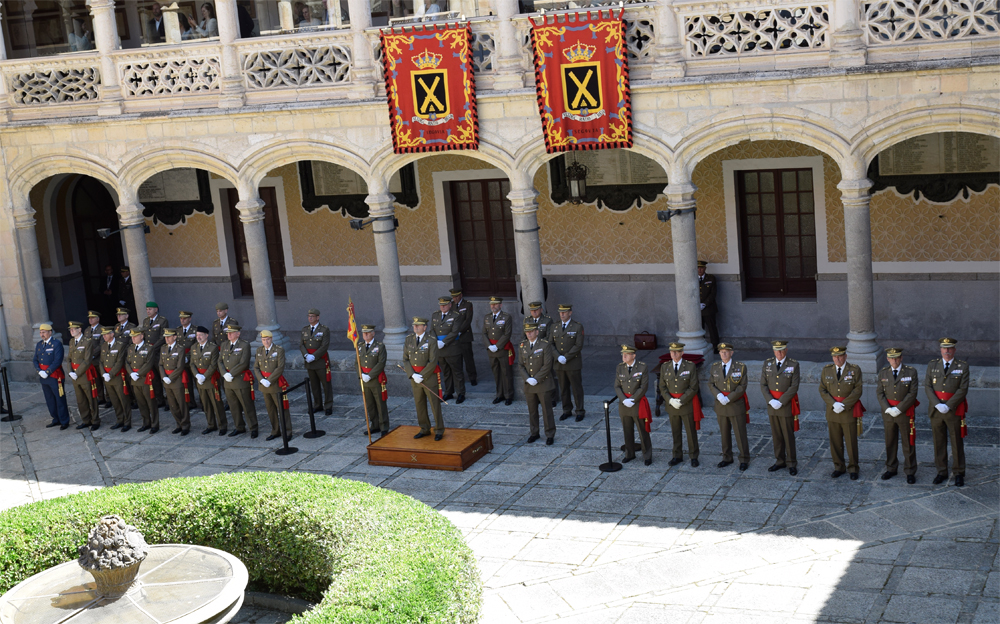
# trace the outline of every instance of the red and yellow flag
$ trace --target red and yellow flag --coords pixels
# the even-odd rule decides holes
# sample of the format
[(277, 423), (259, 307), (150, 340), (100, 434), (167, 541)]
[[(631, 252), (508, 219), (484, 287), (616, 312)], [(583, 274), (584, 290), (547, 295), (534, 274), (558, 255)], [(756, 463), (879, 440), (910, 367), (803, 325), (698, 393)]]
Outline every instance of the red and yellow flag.
[(349, 296), (349, 304), (347, 308), (348, 316), (348, 324), (347, 337), (350, 341), (351, 339), (356, 351), (359, 338), (358, 328), (356, 323), (355, 308), (352, 300)]

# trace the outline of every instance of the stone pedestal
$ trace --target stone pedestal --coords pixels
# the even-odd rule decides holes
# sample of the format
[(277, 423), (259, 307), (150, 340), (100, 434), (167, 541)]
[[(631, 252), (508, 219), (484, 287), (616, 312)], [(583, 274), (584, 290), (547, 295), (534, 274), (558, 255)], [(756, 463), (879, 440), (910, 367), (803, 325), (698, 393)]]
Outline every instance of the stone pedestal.
[[(518, 39), (517, 30), (512, 20), (514, 16), (518, 14), (518, 0), (496, 0), (496, 6), (498, 21), (498, 31), (495, 61), (497, 73), (493, 85), (494, 90), (500, 91), (520, 89), (524, 87), (522, 60), (525, 54), (525, 50)], [(530, 49), (526, 52), (530, 55)]]
[(832, 24), (830, 62), (830, 67), (856, 67), (865, 65), (867, 56), (864, 34), (859, 23), (859, 5), (853, 0), (835, 0), (832, 13)]
[(217, 0), (215, 4), (220, 41), (222, 45), (221, 66), (221, 75), (222, 94), (219, 101), (219, 108), (235, 108), (242, 107), (245, 102), (245, 93), (242, 70), (239, 58), (234, 42), (239, 39), (239, 27), (235, 0)]
[(117, 68), (111, 55), (116, 50), (120, 49), (120, 43), (117, 31), (117, 25), (115, 21), (114, 0), (89, 0), (94, 30), (95, 46), (101, 56), (101, 105), (98, 110), (99, 115), (104, 116), (121, 114), (123, 101)]
[(656, 13), (656, 34), (657, 38), (656, 61), (652, 73), (652, 79), (657, 80), (683, 77), (686, 72), (686, 64), (684, 60), (682, 46), (678, 24), (679, 19), (672, 6), (672, 0), (661, 0)]

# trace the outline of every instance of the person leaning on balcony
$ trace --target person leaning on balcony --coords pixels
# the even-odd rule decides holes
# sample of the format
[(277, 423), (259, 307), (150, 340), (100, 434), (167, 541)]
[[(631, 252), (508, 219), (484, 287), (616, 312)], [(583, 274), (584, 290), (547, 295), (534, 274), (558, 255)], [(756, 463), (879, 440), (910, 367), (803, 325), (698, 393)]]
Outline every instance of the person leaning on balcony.
[(200, 21), (195, 19), (190, 20), (196, 36), (203, 38), (214, 37), (219, 37), (218, 25), (213, 6), (208, 3), (203, 3), (200, 10), (202, 18)]
[(322, 25), (322, 22), (318, 19), (312, 16), (311, 9), (307, 4), (301, 2), (296, 4), (296, 14), (299, 19), (296, 25), (299, 28), (313, 27)]
[(155, 2), (152, 6), (152, 11), (153, 17), (147, 21), (146, 36), (147, 43), (152, 44), (163, 43), (165, 40), (165, 25), (162, 13), (162, 6)]

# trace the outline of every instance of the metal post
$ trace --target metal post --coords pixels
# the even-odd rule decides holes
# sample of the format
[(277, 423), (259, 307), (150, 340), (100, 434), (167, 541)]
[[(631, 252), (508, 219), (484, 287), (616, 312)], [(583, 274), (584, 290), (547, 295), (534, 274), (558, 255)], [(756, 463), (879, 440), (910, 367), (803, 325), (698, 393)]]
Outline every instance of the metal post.
[(604, 401), (604, 407), (607, 442), (608, 462), (600, 465), (599, 468), (601, 472), (616, 472), (622, 469), (622, 464), (613, 461), (611, 444), (610, 421), (609, 409), (611, 404), (619, 397), (616, 396)]
[(309, 439), (320, 437), (325, 435), (325, 431), (316, 429), (315, 416), (314, 417), (315, 411), (313, 407), (311, 388), (308, 377), (306, 378), (305, 384), (308, 409), (308, 413), (310, 421), (310, 431), (303, 434), (303, 437)]
[(21, 419), (22, 417), (13, 413), (13, 406), (10, 394), (10, 389), (8, 375), (6, 366), (2, 366), (2, 377), (7, 408), (9, 415), (0, 418), (0, 422), (13, 422)]
[[(275, 454), (280, 456), (289, 455), (297, 452), (298, 448), (289, 446), (288, 443), (289, 437), (286, 430), (284, 409), (282, 404), (279, 402), (279, 429), (282, 437), (283, 447), (275, 451)], [(286, 398), (283, 391), (281, 394), (282, 399)]]

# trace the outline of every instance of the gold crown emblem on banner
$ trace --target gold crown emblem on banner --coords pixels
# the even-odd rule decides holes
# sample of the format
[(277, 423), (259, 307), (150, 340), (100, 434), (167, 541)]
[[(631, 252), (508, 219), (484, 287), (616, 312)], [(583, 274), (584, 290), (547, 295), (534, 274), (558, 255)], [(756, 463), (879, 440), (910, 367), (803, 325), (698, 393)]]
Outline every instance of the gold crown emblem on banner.
[(426, 50), (418, 56), (413, 57), (411, 59), (418, 69), (433, 69), (437, 68), (443, 59), (443, 55), (434, 54)]
[(567, 60), (572, 63), (589, 61), (597, 51), (596, 47), (592, 46), (588, 46), (580, 42), (568, 48), (563, 49), (563, 53)]

